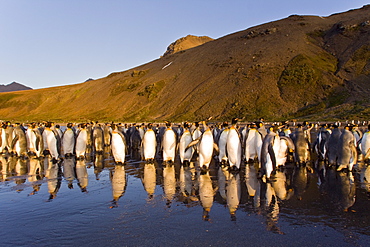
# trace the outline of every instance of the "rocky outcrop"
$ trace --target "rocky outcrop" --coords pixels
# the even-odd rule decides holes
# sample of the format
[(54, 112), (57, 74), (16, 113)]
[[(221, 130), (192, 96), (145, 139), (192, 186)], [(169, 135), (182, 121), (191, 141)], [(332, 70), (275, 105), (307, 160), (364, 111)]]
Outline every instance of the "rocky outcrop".
[(213, 39), (207, 36), (198, 36), (188, 35), (185, 37), (183, 37), (177, 40), (169, 45), (166, 52), (163, 55), (163, 57), (169, 55), (182, 51), (198, 46), (213, 40)]

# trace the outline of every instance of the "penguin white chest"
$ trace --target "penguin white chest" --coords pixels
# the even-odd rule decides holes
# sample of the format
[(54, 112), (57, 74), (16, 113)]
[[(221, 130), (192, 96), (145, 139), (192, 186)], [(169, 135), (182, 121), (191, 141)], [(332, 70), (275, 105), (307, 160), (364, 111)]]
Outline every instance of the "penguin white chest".
[(122, 138), (117, 132), (113, 132), (111, 141), (112, 151), (113, 156), (117, 164), (118, 163), (120, 162), (123, 163), (125, 162), (125, 144)]

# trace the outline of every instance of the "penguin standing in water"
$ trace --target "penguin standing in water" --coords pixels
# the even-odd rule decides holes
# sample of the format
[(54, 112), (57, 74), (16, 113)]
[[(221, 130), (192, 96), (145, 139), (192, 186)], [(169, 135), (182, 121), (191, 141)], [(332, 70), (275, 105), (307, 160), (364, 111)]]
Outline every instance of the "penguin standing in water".
[(331, 131), (327, 129), (327, 124), (323, 124), (320, 129), (319, 133), (317, 134), (317, 138), (315, 144), (314, 143), (314, 148), (319, 157), (319, 160), (327, 160), (327, 154), (328, 142), (331, 132)]
[[(199, 122), (195, 122), (194, 124), (195, 128), (192, 133), (192, 137), (194, 141), (195, 140), (199, 138), (202, 134), (202, 131), (200, 129)], [(195, 148), (195, 150), (198, 154), (199, 152), (199, 145), (196, 145)]]
[(27, 143), (27, 149), (30, 156), (31, 156), (35, 155), (38, 159), (40, 157), (44, 149), (44, 142), (40, 130), (37, 128), (36, 123), (31, 123), (31, 124), (27, 129), (26, 133)]
[(44, 146), (45, 144), (45, 142), (52, 159), (52, 161), (56, 163), (59, 158), (60, 152), (60, 141), (59, 137), (57, 133), (51, 129), (53, 125), (51, 122), (49, 122), (45, 124), (45, 128), (43, 132)]
[(338, 125), (334, 124), (336, 125), (333, 125), (332, 133), (330, 135), (328, 139), (328, 143), (327, 147), (328, 147), (327, 151), (328, 159), (329, 166), (335, 165), (337, 163), (338, 153), (338, 148), (339, 140), (341, 135), (341, 131), (338, 127)]
[(166, 129), (163, 135), (162, 143), (163, 155), (163, 161), (166, 162), (174, 162), (175, 158), (176, 144), (176, 135), (172, 128), (171, 127), (171, 123), (167, 122), (166, 123)]
[(184, 124), (184, 129), (179, 142), (179, 152), (180, 160), (182, 164), (186, 163), (190, 163), (191, 160), (194, 152), (194, 148), (190, 148), (186, 150), (186, 147), (193, 141), (192, 136), (189, 129), (190, 126), (189, 125), (186, 121)]
[(8, 126), (6, 122), (3, 122), (1, 128), (1, 138), (0, 153), (5, 153), (7, 150), (8, 142), (6, 129)]
[(363, 161), (367, 162), (369, 161), (370, 153), (370, 126), (369, 124), (368, 129), (363, 135), (360, 141), (361, 145), (360, 146), (361, 152), (363, 156)]
[(143, 151), (142, 152), (143, 156), (146, 161), (154, 161), (156, 153), (156, 144), (157, 146), (156, 140), (156, 136), (154, 130), (152, 129), (153, 127), (152, 123), (149, 123), (147, 127), (147, 129), (143, 136), (142, 147)]
[(263, 141), (263, 137), (261, 133), (257, 130), (257, 125), (254, 123), (250, 125), (250, 128), (246, 134), (245, 149), (245, 161), (248, 162), (251, 160), (255, 160), (257, 157), (260, 164), (261, 160), (261, 150)]
[(226, 146), (227, 150), (229, 164), (231, 169), (235, 170), (239, 170), (241, 161), (242, 153), (242, 148), (239, 134), (236, 126), (237, 124), (238, 119), (233, 117), (232, 122), (232, 126), (230, 127), (229, 134), (228, 134)]
[(347, 167), (349, 171), (352, 171), (353, 166), (357, 161), (357, 152), (355, 144), (356, 141), (354, 136), (350, 130), (350, 126), (345, 126), (341, 136), (339, 140), (338, 149), (338, 161), (337, 163), (338, 167), (337, 171), (339, 171)]
[(111, 134), (112, 130), (111, 126), (107, 123), (103, 125), (104, 141), (104, 146), (109, 146), (111, 143)]
[(93, 128), (93, 144), (94, 150), (96, 154), (103, 154), (104, 146), (104, 134), (103, 130), (100, 125), (101, 124), (96, 123)]
[(85, 124), (80, 124), (79, 127), (76, 138), (76, 149), (75, 147), (76, 157), (78, 159), (82, 159), (82, 161), (85, 157), (87, 145), (87, 140), (88, 136)]
[(278, 128), (277, 129), (277, 126), (270, 128), (270, 132), (264, 138), (261, 150), (261, 169), (262, 175), (265, 175), (267, 179), (269, 179), (271, 175), (272, 172), (276, 169), (277, 165), (277, 156), (280, 149), (280, 139), (277, 133)]
[(126, 147), (126, 141), (124, 136), (119, 130), (116, 125), (112, 124), (112, 134), (111, 143), (112, 153), (116, 164), (123, 164), (125, 163)]
[(13, 135), (13, 139), (11, 145), (11, 149), (14, 150), (14, 151), (18, 157), (21, 157), (26, 158), (27, 156), (27, 142), (26, 135), (23, 129), (22, 128), (21, 124), (17, 123), (15, 129), (14, 127)]
[(301, 124), (298, 124), (298, 128), (297, 129), (291, 136), (291, 138), (294, 144), (295, 148), (295, 162), (298, 164), (302, 165), (307, 163), (310, 159), (310, 142), (308, 137), (306, 133)]
[(214, 143), (213, 134), (204, 121), (203, 120), (203, 125), (205, 129), (205, 130), (201, 136), (195, 140), (194, 140), (189, 144), (187, 148), (189, 148), (199, 143), (199, 166), (203, 169), (208, 169), (210, 164), (212, 160), (213, 151), (215, 148), (218, 152), (218, 148), (216, 143)]
[(13, 133), (14, 129), (13, 125), (9, 122), (6, 123), (7, 125), (5, 129), (5, 135), (7, 140), (6, 141), (6, 148), (9, 153), (13, 151), (11, 147), (11, 145), (13, 138)]
[(69, 158), (73, 156), (74, 155), (75, 143), (75, 133), (73, 129), (72, 130), (73, 125), (72, 123), (68, 123), (67, 125), (67, 129), (65, 131), (62, 136), (62, 146), (63, 154), (65, 158)]
[(228, 159), (226, 149), (227, 140), (229, 132), (228, 122), (224, 122), (222, 126), (223, 129), (222, 130), (219, 136), (218, 140), (219, 156), (218, 154), (219, 161), (222, 165), (226, 165), (228, 163)]

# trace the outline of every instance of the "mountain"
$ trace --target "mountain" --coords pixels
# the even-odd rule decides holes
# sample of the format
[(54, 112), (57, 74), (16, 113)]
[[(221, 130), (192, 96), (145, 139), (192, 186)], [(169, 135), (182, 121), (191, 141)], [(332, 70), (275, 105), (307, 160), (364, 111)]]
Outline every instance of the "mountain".
[(79, 84), (66, 86), (0, 94), (0, 115), (5, 119), (16, 119), (20, 121), (41, 120), (68, 121), (85, 121), (89, 120), (112, 121), (169, 121), (201, 120), (211, 116), (216, 120), (229, 120), (233, 117), (244, 118), (245, 121), (253, 121), (260, 117), (274, 121), (290, 119), (321, 120), (344, 119), (369, 119), (370, 113), (370, 4), (361, 8), (325, 17), (293, 15), (283, 19), (253, 27), (177, 52), (175, 50), (153, 61), (130, 70), (113, 73), (104, 78), (89, 81)]
[(16, 82), (13, 82), (7, 85), (4, 85), (0, 84), (0, 92), (8, 92), (15, 91), (28, 90), (32, 89), (32, 88), (25, 86)]

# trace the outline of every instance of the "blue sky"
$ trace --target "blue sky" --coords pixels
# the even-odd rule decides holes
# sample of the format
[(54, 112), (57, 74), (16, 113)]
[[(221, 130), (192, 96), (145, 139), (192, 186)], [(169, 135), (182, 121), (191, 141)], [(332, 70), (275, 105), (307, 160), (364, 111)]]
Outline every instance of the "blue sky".
[(285, 18), (292, 14), (325, 16), (362, 7), (368, 1), (356, 0), (312, 0), (308, 1), (288, 0), (262, 0), (258, 1), (240, 0), (186, 0), (182, 1), (148, 0), (48, 0), (0, 0), (0, 84), (8, 84), (15, 81), (31, 87), (35, 89), (80, 83), (90, 78), (96, 79), (104, 77), (112, 72), (123, 71), (147, 63), (160, 57), (170, 43), (189, 34), (217, 38), (264, 23)]

